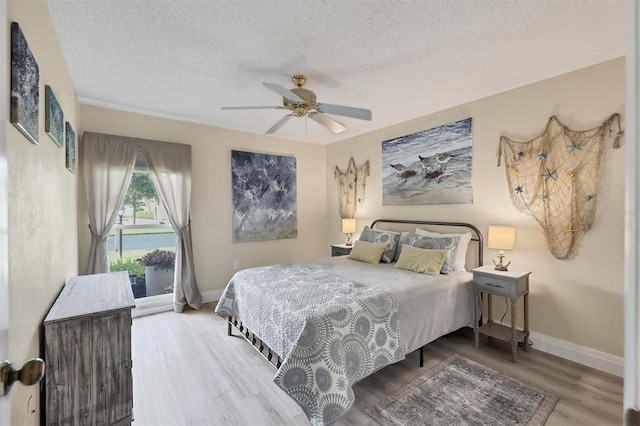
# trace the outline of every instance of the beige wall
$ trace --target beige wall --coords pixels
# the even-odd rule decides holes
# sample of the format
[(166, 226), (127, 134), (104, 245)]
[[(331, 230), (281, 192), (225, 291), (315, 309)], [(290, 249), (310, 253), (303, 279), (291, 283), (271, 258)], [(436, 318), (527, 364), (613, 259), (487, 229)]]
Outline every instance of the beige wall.
[[(327, 255), (329, 251), (326, 230), (325, 146), (295, 142), (284, 139), (246, 133), (85, 105), (80, 105), (81, 130), (187, 144), (192, 145), (192, 226), (196, 276), (201, 292), (223, 289), (233, 274), (233, 262), (238, 259), (242, 268), (275, 263), (303, 261)], [(231, 243), (231, 149), (274, 154), (295, 156), (297, 169), (298, 237), (293, 239), (243, 243)], [(85, 271), (90, 240), (86, 225), (87, 219), (84, 196), (81, 192), (79, 222), (80, 236), (81, 270)]]
[[(18, 366), (33, 357), (42, 356), (40, 349), (40, 331), (41, 323), (67, 278), (78, 274), (77, 197), (77, 174), (70, 173), (65, 167), (65, 150), (54, 144), (44, 131), (45, 83), (52, 87), (68, 121), (77, 129), (77, 98), (50, 19), (46, 0), (9, 1), (9, 20), (19, 23), (39, 67), (40, 74), (39, 145), (32, 145), (12, 124), (7, 126), (8, 143), (9, 255), (10, 315), (10, 357)], [(11, 392), (12, 425), (39, 424), (39, 386), (25, 387), (17, 384)]]
[[(623, 352), (622, 320), (624, 203), (624, 145), (618, 150), (606, 147), (597, 222), (584, 239), (577, 256), (573, 260), (558, 261), (547, 251), (541, 230), (533, 219), (516, 211), (512, 205), (506, 188), (504, 167), (496, 168), (497, 142), (503, 134), (518, 140), (530, 139), (542, 131), (550, 115), (556, 114), (566, 125), (576, 129), (590, 128), (598, 125), (613, 112), (624, 113), (624, 60), (619, 59), (407, 122), (325, 147), (158, 118), (84, 105), (80, 106), (82, 130), (191, 144), (193, 148), (193, 220), (196, 274), (202, 292), (222, 288), (233, 273), (233, 260), (240, 260), (242, 268), (276, 262), (304, 260), (326, 255), (328, 243), (343, 242), (338, 216), (336, 183), (333, 177), (334, 167), (346, 168), (349, 157), (354, 156), (357, 166), (368, 160), (371, 164), (364, 209), (359, 215), (359, 228), (380, 217), (471, 221), (485, 231), (489, 224), (512, 224), (517, 226), (517, 250), (507, 254), (515, 266), (532, 270), (531, 329), (535, 332), (618, 356)], [(468, 117), (473, 117), (473, 205), (382, 206), (380, 175), (381, 167), (381, 141)], [(230, 149), (293, 155), (298, 159), (299, 238), (291, 240), (237, 244), (231, 244)], [(82, 193), (80, 199), (80, 269), (85, 270), (89, 239)], [(487, 249), (484, 263), (490, 263), (496, 252)], [(503, 315), (502, 307), (496, 306), (496, 314)]]
[[(592, 230), (585, 237), (575, 259), (562, 261), (555, 259), (546, 248), (542, 231), (532, 218), (520, 213), (512, 206), (506, 184), (504, 166), (496, 168), (499, 136), (505, 135), (517, 140), (529, 140), (543, 131), (550, 115), (555, 115), (572, 129), (589, 129), (597, 126), (614, 112), (624, 113), (625, 89), (624, 59), (618, 59), (507, 92), (328, 146), (326, 168), (328, 195), (327, 209), (328, 231), (331, 242), (342, 242), (333, 170), (337, 164), (342, 169), (346, 168), (350, 156), (354, 157), (357, 165), (370, 160), (371, 174), (368, 178), (364, 209), (359, 215), (358, 230), (376, 218), (395, 218), (467, 221), (476, 225), (486, 234), (488, 224), (509, 224), (517, 226), (516, 251), (506, 253), (513, 267), (531, 269), (530, 319), (532, 331), (618, 356), (623, 355), (624, 203), (624, 138), (620, 150), (606, 146), (602, 170), (597, 219)], [(390, 166), (381, 164), (381, 141), (423, 130), (469, 117), (473, 117), (473, 205), (382, 206), (381, 168)], [(498, 253), (494, 250), (485, 250), (485, 265)], [(505, 306), (495, 306), (495, 310), (501, 317)]]

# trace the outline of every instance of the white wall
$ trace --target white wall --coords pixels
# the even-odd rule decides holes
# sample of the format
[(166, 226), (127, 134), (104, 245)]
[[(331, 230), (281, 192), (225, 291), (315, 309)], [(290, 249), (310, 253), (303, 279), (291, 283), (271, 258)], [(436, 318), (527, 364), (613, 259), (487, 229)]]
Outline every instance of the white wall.
[[(302, 261), (328, 255), (329, 251), (326, 229), (325, 147), (317, 144), (301, 143), (275, 137), (252, 134), (85, 105), (80, 105), (81, 130), (187, 144), (192, 145), (192, 207), (191, 224), (193, 236), (196, 278), (201, 292), (223, 289), (233, 274), (233, 262), (239, 259), (241, 268), (277, 263)], [(231, 224), (231, 149), (292, 156), (296, 157), (297, 177), (298, 237), (293, 239), (242, 243), (232, 243)], [(79, 228), (80, 236), (81, 270), (86, 272), (86, 261), (90, 240), (88, 231), (84, 192), (81, 187)]]
[[(63, 110), (65, 118), (77, 130), (77, 98), (50, 19), (46, 1), (42, 0), (9, 1), (9, 19), (18, 23), (40, 68), (39, 145), (33, 145), (11, 124), (7, 125), (8, 152), (9, 252), (10, 340), (10, 358), (18, 365), (41, 355), (40, 327), (43, 320), (68, 277), (78, 274), (77, 196), (77, 174), (70, 173), (65, 167), (65, 151), (54, 143), (44, 131), (45, 83), (51, 86)], [(12, 423), (16, 425), (39, 424), (39, 387), (16, 385), (11, 392)], [(8, 102), (8, 95), (2, 102)]]
[[(485, 233), (489, 224), (517, 226), (516, 251), (506, 253), (514, 268), (531, 269), (530, 326), (533, 332), (617, 356), (623, 355), (624, 205), (624, 138), (620, 149), (605, 148), (597, 217), (593, 229), (587, 233), (575, 258), (570, 260), (556, 260), (547, 249), (541, 229), (532, 218), (520, 213), (512, 206), (506, 183), (504, 166), (496, 167), (499, 137), (504, 135), (516, 140), (529, 140), (543, 131), (550, 116), (555, 115), (571, 129), (584, 130), (598, 126), (615, 111), (622, 114), (624, 127), (625, 87), (625, 59), (618, 59), (473, 102), (328, 146), (326, 171), (328, 232), (331, 242), (342, 242), (336, 185), (333, 175), (335, 166), (345, 169), (352, 155), (358, 166), (369, 160), (371, 173), (368, 178), (364, 209), (358, 215), (358, 230), (377, 218), (393, 218), (464, 221), (473, 223)], [(382, 206), (381, 168), (390, 166), (381, 163), (381, 141), (463, 119), (473, 117), (473, 205)], [(493, 250), (485, 250), (485, 265), (498, 253)], [(495, 305), (496, 314), (502, 315), (504, 306)]]

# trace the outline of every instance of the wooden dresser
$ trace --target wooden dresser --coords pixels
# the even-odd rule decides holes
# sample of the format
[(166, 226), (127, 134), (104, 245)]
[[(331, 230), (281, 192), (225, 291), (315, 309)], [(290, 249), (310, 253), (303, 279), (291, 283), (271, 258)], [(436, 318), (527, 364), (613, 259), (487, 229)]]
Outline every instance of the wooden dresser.
[(45, 413), (46, 425), (122, 425), (131, 423), (133, 402), (131, 340), (131, 310), (135, 304), (130, 282), (126, 271), (75, 277), (69, 279), (44, 321), (45, 361)]

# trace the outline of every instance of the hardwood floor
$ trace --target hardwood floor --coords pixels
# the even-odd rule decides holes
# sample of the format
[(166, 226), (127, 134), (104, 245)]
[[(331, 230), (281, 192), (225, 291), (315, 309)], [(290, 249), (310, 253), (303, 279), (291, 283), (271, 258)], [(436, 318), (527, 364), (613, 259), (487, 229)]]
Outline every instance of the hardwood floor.
[[(227, 337), (226, 321), (212, 313), (214, 305), (208, 304), (199, 311), (189, 311), (179, 314), (168, 312), (133, 319), (134, 426), (157, 425), (309, 425), (299, 406), (272, 382), (275, 369), (241, 337)], [(517, 364), (510, 362), (510, 347), (504, 342), (482, 340), (480, 349), (473, 348), (473, 335), (470, 329), (464, 329), (434, 341), (425, 348), (425, 368), (418, 368), (418, 352), (410, 353), (405, 360), (385, 368), (355, 385), (356, 400), (352, 410), (336, 425), (377, 425), (363, 410), (412, 381), (432, 367), (456, 353), (559, 396), (559, 401), (547, 422), (547, 426), (584, 425), (622, 425), (622, 379), (533, 349), (526, 353), (519, 349)]]

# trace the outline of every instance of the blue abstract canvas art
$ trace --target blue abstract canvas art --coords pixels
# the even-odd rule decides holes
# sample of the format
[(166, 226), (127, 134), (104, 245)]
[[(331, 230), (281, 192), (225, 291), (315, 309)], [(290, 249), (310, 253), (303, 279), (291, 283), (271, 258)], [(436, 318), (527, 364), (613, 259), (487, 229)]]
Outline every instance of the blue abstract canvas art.
[(39, 68), (18, 23), (12, 21), (11, 28), (11, 96), (10, 121), (31, 143), (38, 144), (38, 120), (39, 92)]
[(382, 173), (383, 205), (472, 204), (471, 172), (472, 168), (472, 119), (470, 118), (382, 142)]
[(296, 177), (296, 157), (247, 152), (232, 150), (231, 155), (232, 185), (232, 242), (245, 242), (293, 238), (297, 238), (297, 200)]
[(75, 133), (70, 123), (65, 121), (65, 137), (66, 141), (65, 154), (65, 159), (66, 167), (71, 173), (75, 173), (76, 156), (75, 145)]
[(45, 131), (54, 142), (61, 148), (64, 144), (64, 117), (63, 112), (58, 102), (52, 89), (49, 85), (45, 85)]

